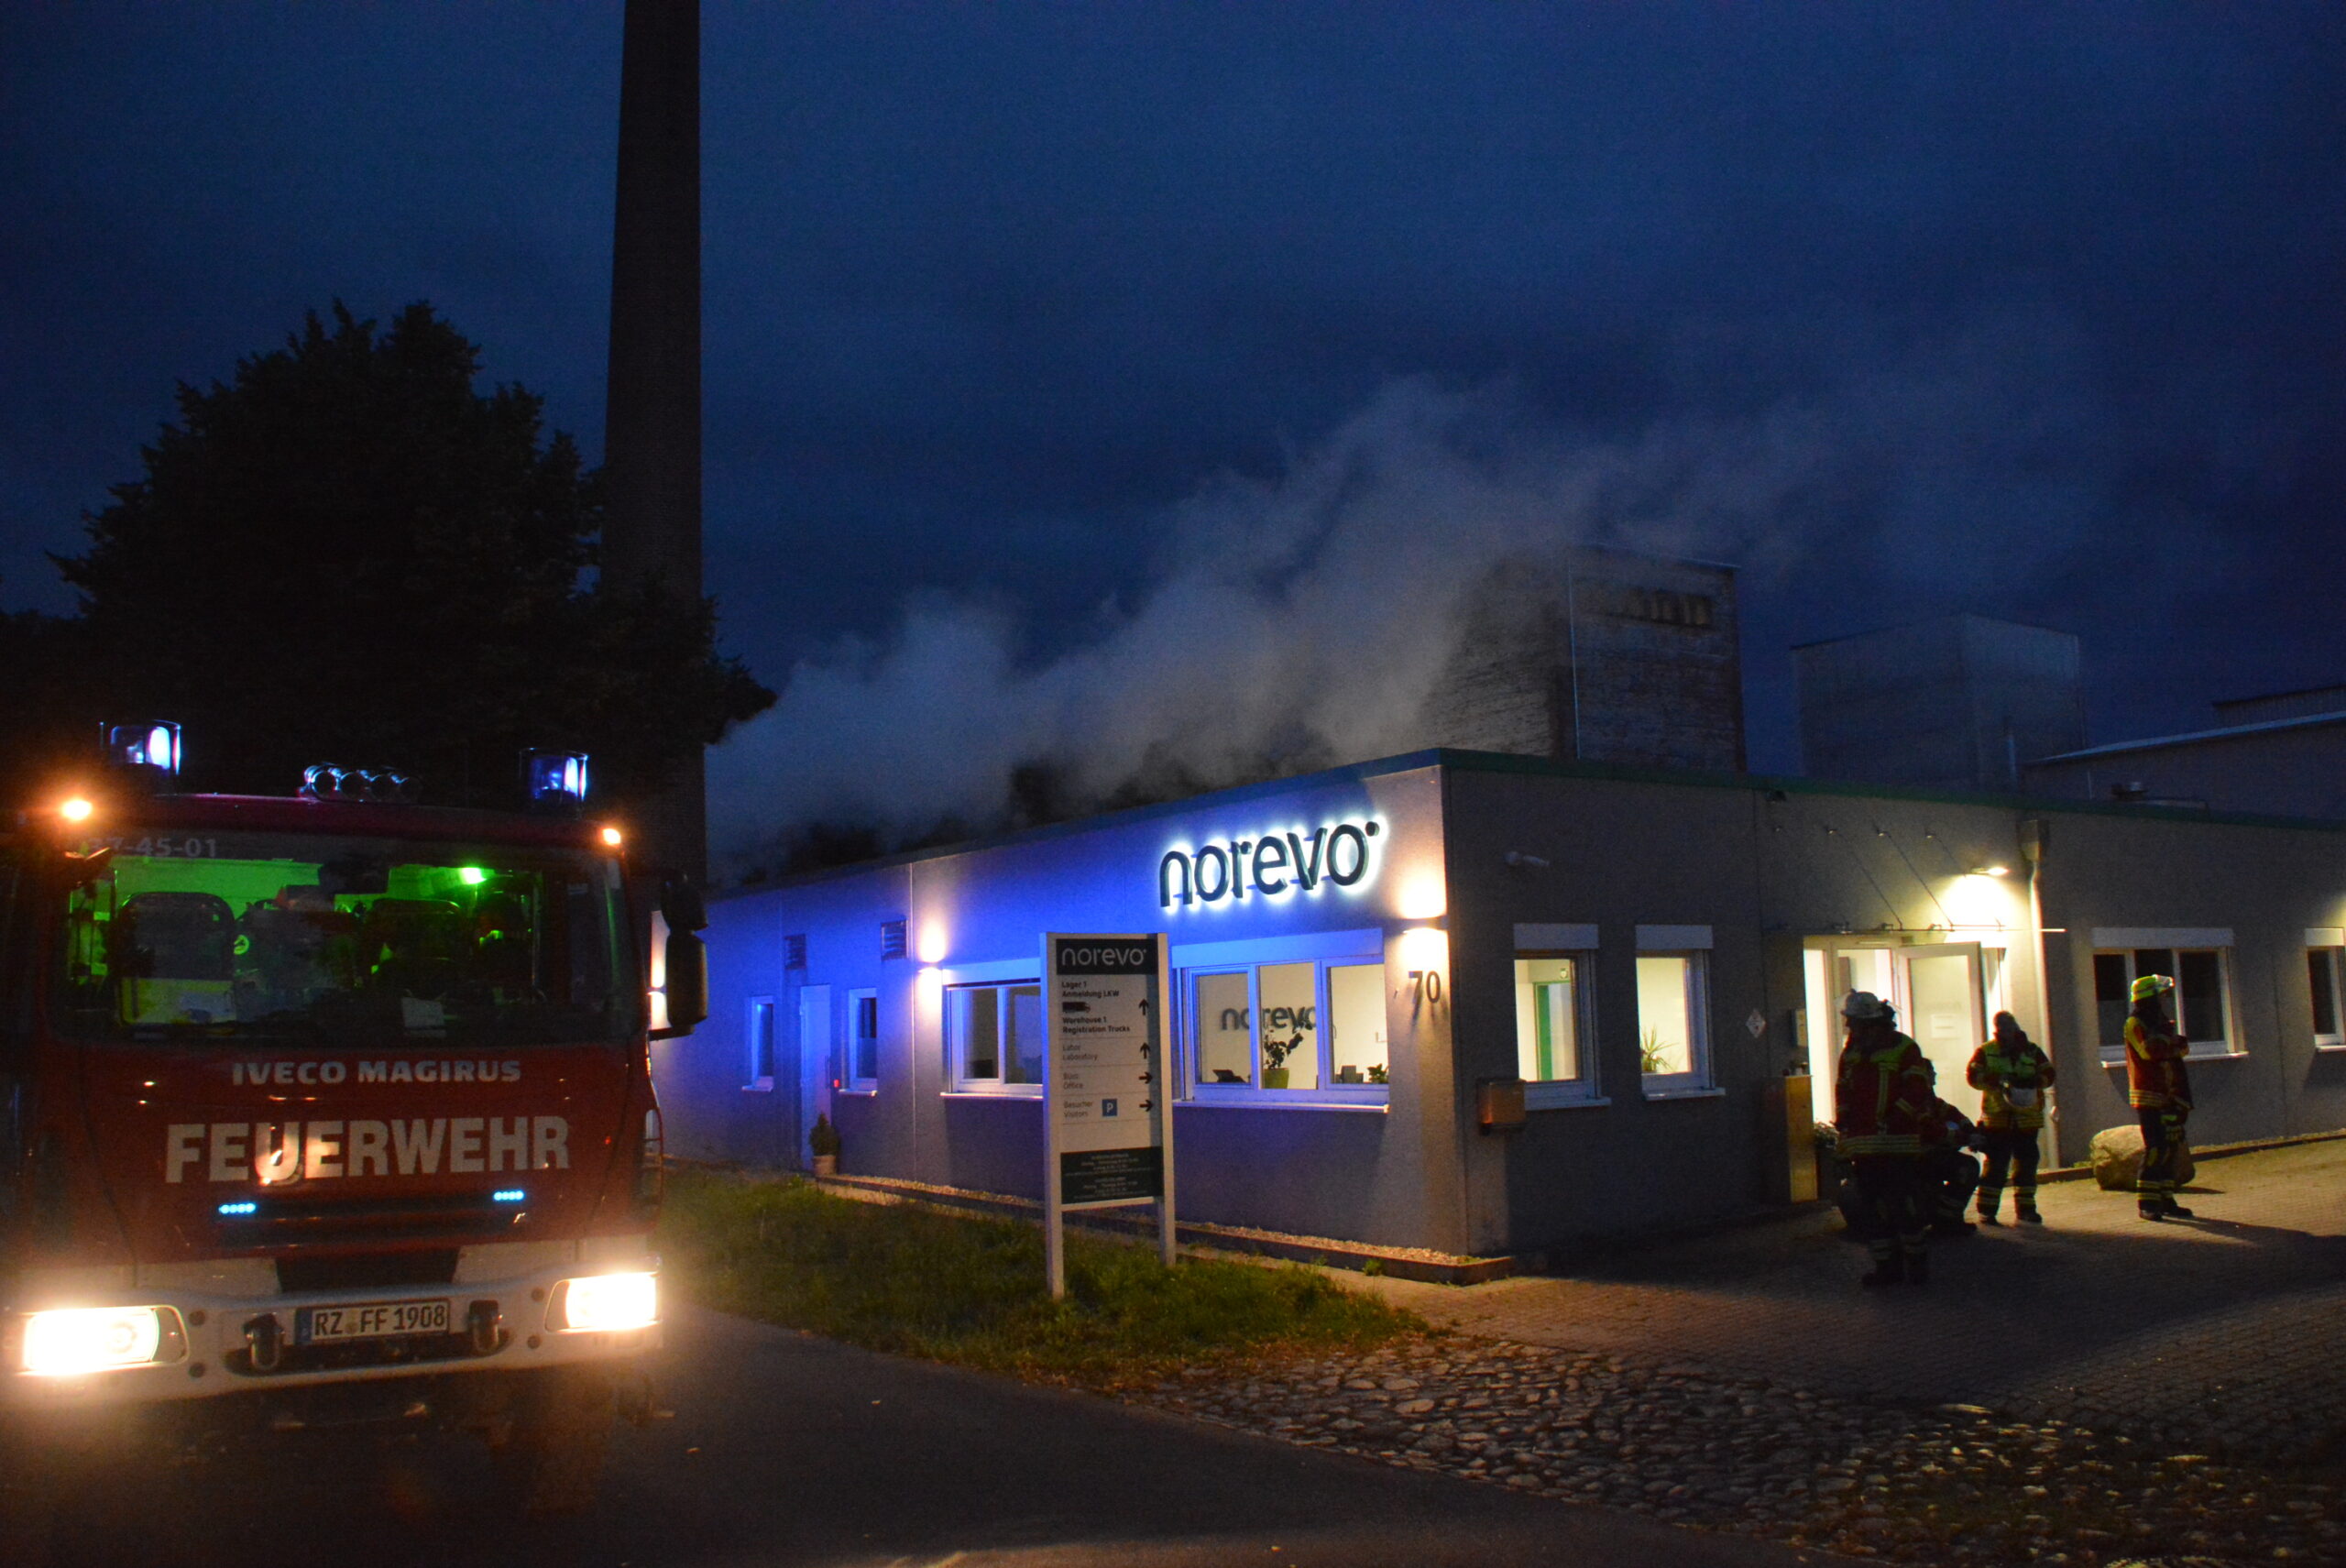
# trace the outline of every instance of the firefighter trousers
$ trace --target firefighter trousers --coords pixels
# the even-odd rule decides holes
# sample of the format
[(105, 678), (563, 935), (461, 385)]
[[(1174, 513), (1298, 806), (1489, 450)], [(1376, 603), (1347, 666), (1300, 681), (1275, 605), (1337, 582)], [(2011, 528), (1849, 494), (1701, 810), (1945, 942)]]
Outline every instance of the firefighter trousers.
[(2137, 1183), (2138, 1195), (2146, 1201), (2170, 1201), (2177, 1186), (2187, 1112), (2182, 1109), (2143, 1107), (2137, 1110), (2144, 1144), (2144, 1154)]
[(1926, 1222), (1942, 1229), (1959, 1229), (1963, 1225), (1967, 1206), (1981, 1182), (1979, 1163), (1966, 1150), (1960, 1146), (1943, 1146), (1927, 1149), (1920, 1160), (1927, 1203)]
[(1926, 1252), (1928, 1218), (1921, 1158), (1918, 1155), (1859, 1156), (1851, 1161), (1860, 1212), (1868, 1217), (1867, 1244), (1877, 1265), (1922, 1258)]
[(2039, 1134), (2034, 1129), (1983, 1129), (1987, 1169), (1979, 1190), (1978, 1211), (1991, 1219), (1997, 1213), (2009, 1172), (2017, 1212), (2024, 1213), (2034, 1212), (2039, 1158)]

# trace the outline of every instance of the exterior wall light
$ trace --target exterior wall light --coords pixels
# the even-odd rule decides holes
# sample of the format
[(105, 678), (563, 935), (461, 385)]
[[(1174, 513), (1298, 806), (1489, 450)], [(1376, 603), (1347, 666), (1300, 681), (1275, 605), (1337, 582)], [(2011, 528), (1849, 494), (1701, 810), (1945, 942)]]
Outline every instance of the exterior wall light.
[(1429, 921), (1440, 919), (1446, 914), (1446, 888), (1440, 872), (1421, 872), (1413, 875), (1402, 884), (1397, 900), (1396, 910), (1403, 919), (1414, 921)]
[(930, 924), (923, 927), (920, 933), (916, 955), (920, 963), (928, 967), (942, 964), (949, 949), (947, 931), (940, 926)]
[(1973, 868), (1969, 874), (2000, 878), (2009, 876), (2010, 868), (2001, 864), (1989, 864)]

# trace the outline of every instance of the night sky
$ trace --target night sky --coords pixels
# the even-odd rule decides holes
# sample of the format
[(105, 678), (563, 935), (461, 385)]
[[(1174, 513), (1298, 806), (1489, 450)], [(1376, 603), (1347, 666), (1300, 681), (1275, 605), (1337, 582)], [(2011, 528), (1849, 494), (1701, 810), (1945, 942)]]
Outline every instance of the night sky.
[[(1418, 588), (1541, 540), (1603, 538), (1742, 565), (1753, 765), (1796, 767), (1788, 644), (1961, 609), (2082, 633), (2096, 740), (2202, 726), (2209, 699), (2346, 677), (2337, 530), (2346, 495), (2346, 8), (2324, 3), (2224, 6), (1476, 5), (707, 5), (704, 26), (707, 562), (730, 645), (786, 697), (737, 751), (766, 769), (820, 758), (805, 809), (833, 808), (863, 779), (1005, 729), (1064, 749), (1095, 707), (1140, 690), (1155, 723), (1192, 729), (1232, 683), (1341, 685), (1318, 646), (1371, 658), (1378, 628), (1444, 612)], [(80, 548), (79, 515), (131, 476), (178, 380), (211, 381), (337, 298), (373, 316), (428, 298), (594, 455), (600, 447), (619, 26), (617, 4), (6, 6), (0, 44), (0, 606), (71, 608), (40, 552)], [(1239, 740), (1312, 711), (1241, 699)]]

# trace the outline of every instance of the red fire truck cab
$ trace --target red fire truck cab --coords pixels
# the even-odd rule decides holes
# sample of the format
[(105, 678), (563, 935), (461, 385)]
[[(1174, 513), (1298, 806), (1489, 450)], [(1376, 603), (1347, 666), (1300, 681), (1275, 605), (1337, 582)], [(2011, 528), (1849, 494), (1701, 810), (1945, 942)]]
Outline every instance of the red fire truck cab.
[[(426, 807), (387, 799), (389, 778), (316, 768), (298, 798), (173, 795), (159, 761), (165, 726), (136, 766), (24, 812), (0, 839), (0, 1409), (18, 1431), (69, 1412), (117, 1411), (293, 1426), (424, 1415), (478, 1431), (518, 1458), (534, 1509), (576, 1507), (593, 1486), (613, 1414), (644, 1407), (644, 1358), (661, 1341), (658, 1267), (650, 1235), (661, 1192), (659, 1114), (648, 1074), (647, 1036), (685, 1032), (705, 1010), (697, 896), (686, 883), (630, 875), (619, 830), (568, 813), (515, 815)], [(585, 773), (576, 758), (546, 772), (552, 798)]]

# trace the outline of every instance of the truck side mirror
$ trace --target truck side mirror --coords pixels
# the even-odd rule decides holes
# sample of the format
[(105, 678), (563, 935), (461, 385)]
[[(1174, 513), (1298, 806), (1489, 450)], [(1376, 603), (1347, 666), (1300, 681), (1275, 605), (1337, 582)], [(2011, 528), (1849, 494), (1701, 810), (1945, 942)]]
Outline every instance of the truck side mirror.
[(656, 998), (664, 1004), (653, 1019), (654, 1026), (649, 1032), (652, 1038), (670, 1038), (687, 1035), (708, 1016), (708, 991), (707, 948), (701, 938), (688, 931), (671, 927), (664, 938), (663, 983)]

